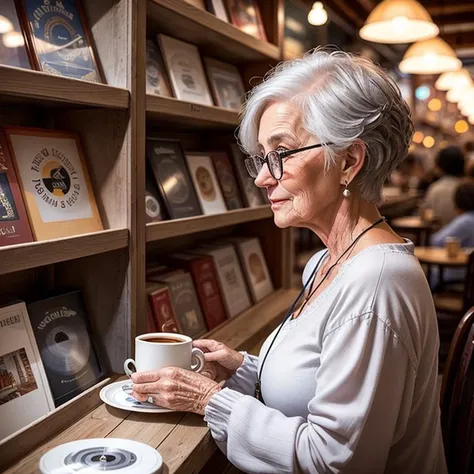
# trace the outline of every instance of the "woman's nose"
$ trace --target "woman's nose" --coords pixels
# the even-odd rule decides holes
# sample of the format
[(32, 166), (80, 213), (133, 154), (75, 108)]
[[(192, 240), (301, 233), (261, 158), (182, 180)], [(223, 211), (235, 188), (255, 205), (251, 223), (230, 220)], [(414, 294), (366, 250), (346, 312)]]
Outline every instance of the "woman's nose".
[(264, 163), (257, 176), (255, 179), (255, 183), (257, 187), (264, 188), (277, 184), (277, 181), (271, 174), (267, 163)]

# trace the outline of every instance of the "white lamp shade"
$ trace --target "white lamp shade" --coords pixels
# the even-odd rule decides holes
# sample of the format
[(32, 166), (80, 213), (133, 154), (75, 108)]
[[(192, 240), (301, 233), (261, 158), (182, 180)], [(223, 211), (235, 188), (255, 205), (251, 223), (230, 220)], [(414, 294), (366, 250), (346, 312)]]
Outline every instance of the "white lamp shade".
[(468, 118), (469, 123), (473, 125), (474, 125), (474, 114), (472, 115)]
[(462, 63), (457, 57), (455, 52), (445, 41), (438, 37), (418, 42), (409, 47), (399, 65), (400, 72), (411, 74), (439, 74), (444, 72), (460, 70)]
[(458, 103), (458, 108), (462, 108), (470, 104), (474, 103), (474, 86), (471, 86), (469, 89), (465, 90), (463, 95), (459, 102)]
[(437, 80), (435, 84), (435, 89), (443, 91), (447, 91), (454, 88), (468, 86), (472, 84), (472, 80), (470, 74), (464, 67), (458, 71), (446, 72), (442, 74)]
[(438, 26), (432, 21), (431, 17), (427, 11), (419, 2), (412, 0), (385, 0), (373, 9), (359, 33), (364, 40), (380, 43), (395, 44), (400, 44), (413, 42), (427, 39), (435, 37), (439, 32)]

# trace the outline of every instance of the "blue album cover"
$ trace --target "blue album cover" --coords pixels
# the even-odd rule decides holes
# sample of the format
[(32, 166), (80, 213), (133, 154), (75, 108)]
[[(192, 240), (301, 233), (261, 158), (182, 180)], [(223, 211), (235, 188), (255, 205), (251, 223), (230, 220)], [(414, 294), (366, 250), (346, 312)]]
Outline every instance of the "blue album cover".
[(94, 59), (85, 31), (86, 26), (81, 23), (81, 18), (75, 0), (23, 0), (29, 25), (33, 35), (33, 40), (40, 69), (47, 73), (81, 79), (93, 82), (101, 82)]
[(15, 203), (8, 180), (6, 173), (0, 172), (0, 222), (7, 221), (17, 220), (19, 219)]

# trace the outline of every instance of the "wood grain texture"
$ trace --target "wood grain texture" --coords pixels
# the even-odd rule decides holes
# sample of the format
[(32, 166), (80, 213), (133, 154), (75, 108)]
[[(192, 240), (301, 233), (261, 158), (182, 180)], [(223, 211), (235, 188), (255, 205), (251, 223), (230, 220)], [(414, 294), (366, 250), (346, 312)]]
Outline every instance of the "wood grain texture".
[(172, 237), (176, 237), (234, 225), (269, 218), (272, 214), (269, 204), (254, 208), (247, 208), (230, 211), (220, 214), (193, 217), (147, 224), (146, 229), (146, 240), (149, 242), (167, 239)]
[(127, 90), (111, 86), (51, 75), (40, 72), (0, 65), (0, 96), (18, 97), (23, 102), (27, 99), (33, 102), (37, 100), (54, 105), (58, 103), (85, 105), (95, 107), (103, 107), (117, 109), (128, 109), (130, 95)]
[(221, 128), (234, 129), (238, 124), (238, 113), (234, 111), (219, 107), (202, 105), (167, 97), (147, 95), (147, 101), (146, 105), (147, 111), (147, 119), (153, 122), (159, 123), (166, 122), (168, 128), (174, 124), (182, 126), (188, 126), (194, 129), (199, 128)]
[(219, 19), (210, 13), (201, 10), (180, 0), (149, 0), (147, 13), (148, 19), (148, 32), (154, 34), (160, 32), (194, 44), (199, 47), (201, 54), (207, 54), (227, 62), (236, 63), (271, 59), (278, 60), (280, 56), (280, 49), (274, 44), (260, 40)]
[(415, 256), (419, 259), (420, 263), (432, 264), (439, 265), (447, 266), (460, 267), (467, 266), (468, 261), (469, 257), (469, 253), (462, 249), (459, 252), (456, 257), (448, 257), (447, 252), (445, 248), (429, 247), (415, 247)]
[(129, 238), (129, 234), (128, 229), (112, 229), (89, 234), (85, 234), (64, 238), (38, 242), (34, 242), (16, 245), (12, 246), (0, 247), (0, 274), (5, 274), (22, 270), (98, 254), (127, 247)]
[[(27, 426), (20, 431), (0, 442), (0, 449), (2, 454), (0, 458), (0, 470), (11, 464), (16, 459), (31, 451), (39, 445), (52, 437), (66, 426), (70, 426), (77, 418), (82, 420), (78, 423), (83, 423), (82, 417), (86, 417), (89, 412), (102, 403), (98, 395), (102, 387), (114, 381), (114, 377), (109, 377), (84, 392), (76, 398), (67, 402), (52, 412)], [(19, 470), (26, 469), (27, 457), (23, 461), (19, 463), (18, 470), (6, 472), (28, 472)], [(42, 453), (46, 449), (39, 448)]]

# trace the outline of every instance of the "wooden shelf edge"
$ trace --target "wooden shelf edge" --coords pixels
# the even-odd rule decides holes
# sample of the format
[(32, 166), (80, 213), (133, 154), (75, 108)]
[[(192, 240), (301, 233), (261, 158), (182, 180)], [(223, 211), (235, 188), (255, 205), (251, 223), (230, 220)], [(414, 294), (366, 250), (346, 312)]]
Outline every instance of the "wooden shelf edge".
[(147, 95), (147, 103), (146, 107), (147, 113), (147, 118), (152, 121), (158, 121), (162, 120), (173, 121), (177, 123), (188, 123), (194, 127), (204, 126), (206, 125), (216, 127), (236, 127), (238, 124), (238, 112), (214, 106), (208, 106), (184, 101), (174, 98), (150, 95)]
[[(233, 54), (240, 58), (241, 61), (256, 60), (279, 60), (281, 56), (280, 49), (276, 45), (269, 42), (258, 39), (248, 34), (231, 24), (221, 20), (212, 14), (187, 3), (173, 0), (149, 0), (149, 4), (152, 8), (147, 11), (154, 17), (153, 10), (156, 9), (156, 20), (160, 22), (160, 17), (163, 17), (163, 8), (166, 15), (174, 15), (181, 19), (180, 23), (192, 23), (193, 27), (187, 28), (183, 24), (183, 31), (187, 30), (185, 33), (189, 34), (189, 30), (200, 28), (204, 29), (200, 33), (205, 35), (203, 39), (196, 38), (196, 40), (211, 42), (210, 35), (214, 36), (214, 43), (222, 48), (232, 50)], [(178, 38), (182, 31), (175, 31), (174, 34)], [(182, 38), (186, 40), (190, 38)]]
[(41, 266), (98, 254), (127, 247), (129, 239), (129, 234), (128, 229), (110, 229), (97, 232), (52, 240), (33, 242), (11, 246), (0, 247), (0, 274), (5, 274)]
[(129, 108), (130, 95), (128, 90), (103, 84), (95, 83), (64, 77), (55, 76), (36, 71), (0, 65), (0, 96), (4, 95), (44, 101), (55, 103), (66, 103), (120, 109), (125, 109)]
[(269, 205), (264, 205), (253, 208), (247, 208), (230, 211), (220, 214), (206, 215), (147, 224), (146, 229), (146, 242), (152, 242), (162, 240), (174, 237), (186, 235), (204, 231), (216, 229), (252, 221), (268, 218), (272, 216), (272, 212)]
[(77, 397), (69, 401), (17, 432), (11, 435), (0, 442), (0, 450), (2, 454), (0, 458), (0, 470), (10, 465), (24, 456), (38, 446), (51, 438), (74, 422), (84, 416), (102, 403), (99, 397), (99, 393), (102, 388), (115, 380), (118, 376), (112, 376), (106, 378), (97, 384), (85, 391)]

